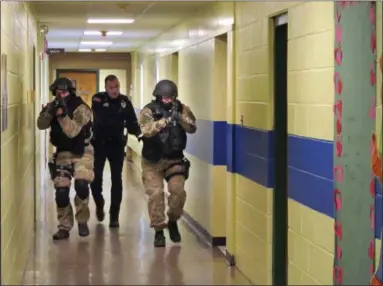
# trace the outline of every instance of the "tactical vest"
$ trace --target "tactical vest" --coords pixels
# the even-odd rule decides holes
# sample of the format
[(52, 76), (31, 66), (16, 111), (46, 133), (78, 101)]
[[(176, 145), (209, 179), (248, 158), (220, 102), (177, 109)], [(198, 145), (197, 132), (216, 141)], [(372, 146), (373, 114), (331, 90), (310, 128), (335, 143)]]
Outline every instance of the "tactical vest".
[[(77, 136), (73, 138), (69, 138), (64, 132), (61, 127), (56, 116), (51, 121), (50, 140), (52, 145), (56, 147), (58, 152), (67, 151), (71, 152), (77, 155), (83, 155), (85, 148), (89, 143), (87, 142), (91, 136), (91, 129), (92, 125), (91, 120), (83, 127), (81, 131)], [(69, 118), (73, 120), (73, 114), (77, 107), (83, 104), (87, 106), (85, 102), (78, 96), (70, 96), (67, 103), (67, 114)]]
[[(151, 138), (143, 137), (143, 142), (142, 157), (148, 160), (153, 162), (157, 162), (162, 159), (181, 159), (184, 157), (183, 152), (185, 150), (187, 142), (187, 137), (186, 133), (180, 124), (176, 123), (177, 124), (170, 124), (157, 134)], [(163, 118), (167, 118), (171, 116), (171, 111), (168, 111), (161, 107), (155, 100), (145, 106), (151, 110), (155, 120), (157, 121)], [(182, 112), (182, 106), (181, 104), (179, 112)]]
[(108, 95), (104, 92), (98, 96), (101, 98), (100, 107), (101, 108), (94, 112), (94, 116), (93, 133), (95, 139), (110, 138), (119, 138), (123, 136), (124, 131), (126, 114), (127, 110), (126, 105), (126, 101), (121, 94), (118, 99), (110, 99)]

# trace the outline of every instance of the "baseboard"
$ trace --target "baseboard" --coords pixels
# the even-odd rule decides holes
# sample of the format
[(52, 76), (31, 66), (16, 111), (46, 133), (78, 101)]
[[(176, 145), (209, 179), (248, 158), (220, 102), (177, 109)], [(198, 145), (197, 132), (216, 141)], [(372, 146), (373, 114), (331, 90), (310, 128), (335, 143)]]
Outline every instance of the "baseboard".
[(186, 212), (184, 212), (182, 219), (186, 224), (191, 231), (199, 237), (210, 246), (214, 247), (221, 246), (225, 246), (226, 244), (226, 237), (212, 237), (210, 233), (199, 223), (194, 219)]
[(226, 261), (229, 266), (235, 266), (235, 256), (233, 255), (226, 249), (225, 252), (225, 257)]
[[(190, 230), (202, 240), (210, 246), (214, 247), (221, 246), (226, 246), (226, 237), (212, 237), (210, 233), (199, 223), (194, 219), (186, 212), (184, 212), (182, 219)], [(141, 156), (132, 150), (132, 159), (134, 163), (135, 166), (140, 170), (141, 170)]]

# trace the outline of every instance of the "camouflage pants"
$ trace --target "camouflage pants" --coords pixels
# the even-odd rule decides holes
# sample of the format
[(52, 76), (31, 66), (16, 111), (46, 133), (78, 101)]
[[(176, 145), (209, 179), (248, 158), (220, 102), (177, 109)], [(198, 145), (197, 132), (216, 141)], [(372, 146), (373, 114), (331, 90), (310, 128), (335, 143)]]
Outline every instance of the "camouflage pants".
[[(76, 219), (79, 223), (88, 221), (90, 216), (89, 207), (89, 186), (84, 187), (88, 189), (87, 194), (79, 196), (79, 191), (76, 187), (76, 182), (86, 182), (87, 185), (94, 180), (94, 173), (93, 169), (94, 155), (93, 147), (90, 145), (86, 147), (83, 157), (74, 155), (70, 152), (61, 152), (57, 153), (56, 162), (57, 173), (54, 181), (54, 185), (56, 189), (56, 200), (59, 191), (67, 190), (66, 194), (68, 203), (66, 206), (62, 206), (57, 205), (57, 215), (59, 223), (59, 229), (72, 230), (74, 222), (72, 206), (69, 199), (69, 188), (70, 190), (72, 176), (74, 177), (75, 181), (76, 196), (74, 201), (76, 209), (76, 213), (75, 215)], [(72, 173), (67, 171), (73, 169)], [(60, 195), (63, 196), (62, 192)]]
[[(167, 227), (165, 212), (164, 178), (176, 172), (182, 172), (184, 167), (181, 165), (176, 165), (168, 168), (173, 164), (181, 161), (177, 160), (162, 160), (154, 164), (142, 158), (142, 178), (144, 187), (149, 198), (148, 205), (149, 216), (151, 221), (150, 226), (158, 230)], [(169, 220), (177, 220), (183, 215), (183, 208), (186, 201), (186, 193), (184, 189), (185, 179), (184, 175), (174, 175), (168, 182), (168, 190), (170, 194), (168, 198), (168, 213), (167, 213)]]

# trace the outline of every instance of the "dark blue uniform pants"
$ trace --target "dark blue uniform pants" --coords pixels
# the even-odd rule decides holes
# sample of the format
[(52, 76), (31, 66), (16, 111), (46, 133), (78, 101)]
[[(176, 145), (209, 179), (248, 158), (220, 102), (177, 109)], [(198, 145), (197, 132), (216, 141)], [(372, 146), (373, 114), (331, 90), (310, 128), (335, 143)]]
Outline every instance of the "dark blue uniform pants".
[(111, 203), (109, 212), (111, 219), (118, 219), (119, 212), (122, 199), (122, 173), (124, 158), (124, 150), (125, 144), (118, 142), (94, 142), (94, 171), (95, 177), (91, 185), (92, 194), (97, 207), (104, 207), (104, 199), (102, 194), (103, 188), (102, 186), (103, 182), (103, 173), (106, 160), (107, 158), (110, 164), (112, 185), (111, 188)]

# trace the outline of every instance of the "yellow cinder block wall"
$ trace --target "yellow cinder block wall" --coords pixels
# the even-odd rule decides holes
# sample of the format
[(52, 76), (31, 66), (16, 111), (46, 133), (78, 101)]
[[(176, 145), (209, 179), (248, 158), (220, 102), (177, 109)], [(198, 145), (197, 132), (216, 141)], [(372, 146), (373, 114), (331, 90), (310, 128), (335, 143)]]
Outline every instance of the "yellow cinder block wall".
[[(376, 11), (377, 17), (376, 16), (377, 22), (376, 34), (377, 36), (377, 69), (376, 67), (377, 73), (377, 97), (376, 104), (377, 102), (376, 113), (376, 130), (378, 141), (378, 145), (381, 152), (382, 150), (382, 100), (381, 96), (382, 92), (382, 74), (380, 68), (380, 61), (382, 57), (382, 1), (377, 1)], [(376, 239), (376, 251), (375, 249), (376, 257), (376, 267), (378, 267), (380, 254), (381, 243), (381, 239)], [(379, 215), (381, 214), (376, 214)]]
[[(180, 97), (181, 101), (191, 108), (197, 119), (202, 120), (199, 124), (206, 124), (205, 121), (226, 121), (226, 87), (225, 82), (222, 82), (222, 77), (226, 80), (226, 44), (219, 39), (212, 38), (203, 42), (184, 49), (179, 52), (179, 71), (178, 84)], [(190, 216), (197, 221), (214, 237), (225, 237), (226, 222), (225, 218), (226, 200), (226, 182), (220, 178), (224, 177), (226, 172), (224, 166), (214, 166), (209, 162), (188, 154), (188, 157), (192, 165), (190, 172), (190, 179), (186, 182), (186, 187), (188, 194), (188, 201), (186, 205), (186, 210)], [(212, 156), (214, 141), (207, 138), (200, 138), (202, 144), (196, 144), (197, 148), (206, 148), (207, 156)], [(198, 132), (193, 136), (198, 136)]]
[(2, 255), (1, 259), (2, 285), (20, 285), (22, 278), (33, 236), (34, 218), (34, 157), (35, 151), (33, 142), (35, 141), (34, 115), (34, 107), (31, 92), (33, 87), (32, 80), (32, 66), (33, 45), (36, 45), (36, 24), (25, 3), (18, 1), (1, 1), (1, 54), (6, 54), (8, 58), (7, 72), (8, 100), (8, 129), (1, 134), (1, 251)]
[[(273, 102), (271, 85), (272, 73), (271, 67), (272, 55), (271, 39), (272, 35), (270, 17), (288, 11), (288, 91), (289, 133), (307, 137), (332, 140), (333, 132), (333, 85), (332, 81), (333, 71), (333, 2), (237, 2), (236, 7), (236, 123), (239, 123), (242, 114), (245, 126), (266, 130), (272, 130)], [(236, 249), (237, 266), (256, 284), (271, 284), (272, 202), (272, 191), (236, 174), (237, 210)], [(289, 204), (289, 285), (310, 284), (332, 284), (333, 247), (333, 220), (290, 199)]]

